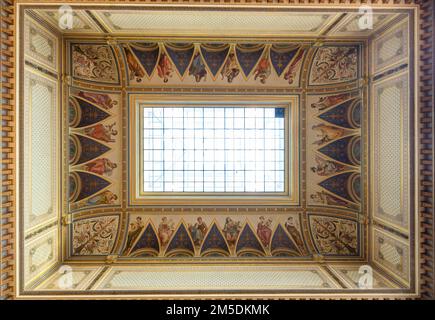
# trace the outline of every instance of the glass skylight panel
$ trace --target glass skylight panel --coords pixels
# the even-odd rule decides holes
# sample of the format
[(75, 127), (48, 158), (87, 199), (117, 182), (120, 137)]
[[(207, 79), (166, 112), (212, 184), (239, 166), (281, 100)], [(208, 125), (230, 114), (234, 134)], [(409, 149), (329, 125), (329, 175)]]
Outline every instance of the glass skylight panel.
[(275, 107), (145, 107), (143, 114), (143, 192), (206, 193), (276, 193), (285, 191), (285, 108)]

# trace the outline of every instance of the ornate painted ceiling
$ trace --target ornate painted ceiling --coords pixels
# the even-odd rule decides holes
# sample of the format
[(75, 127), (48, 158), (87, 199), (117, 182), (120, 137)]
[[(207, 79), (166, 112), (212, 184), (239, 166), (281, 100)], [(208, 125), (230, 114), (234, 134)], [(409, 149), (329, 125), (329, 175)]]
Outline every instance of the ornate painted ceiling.
[[(114, 289), (119, 275), (121, 288), (128, 280), (130, 267), (137, 282), (144, 279), (139, 267), (164, 266), (181, 270), (188, 264), (198, 267), (221, 264), (226, 265), (284, 266), (296, 274), (293, 279), (311, 279), (317, 288), (356, 288), (357, 266), (368, 262), (375, 267), (377, 286), (392, 288), (408, 288), (416, 271), (413, 265), (413, 222), (410, 180), (412, 171), (410, 132), (412, 96), (409, 92), (413, 55), (408, 46), (414, 41), (410, 19), (403, 10), (375, 10), (373, 29), (359, 29), (360, 14), (354, 9), (232, 10), (199, 11), (187, 8), (172, 11), (160, 8), (121, 10), (115, 7), (77, 7), (73, 12), (73, 30), (59, 28), (58, 20), (63, 14), (49, 5), (47, 9), (29, 8), (23, 23), (23, 87), (24, 123), (33, 125), (23, 127), (23, 150), (34, 157), (53, 158), (41, 165), (30, 159), (24, 163), (23, 195), (23, 212), (31, 212), (23, 218), (25, 286), (56, 290), (38, 276), (59, 262), (71, 264), (84, 280), (78, 287)], [(294, 148), (290, 174), (296, 177), (289, 185), (296, 195), (292, 203), (233, 204), (217, 197), (215, 202), (189, 203), (168, 198), (163, 202), (137, 202), (132, 185), (141, 181), (132, 169), (140, 149), (134, 148), (135, 126), (132, 115), (137, 101), (173, 101), (182, 97), (201, 97), (200, 102), (243, 99), (262, 101), (279, 97), (291, 100), (297, 111), (289, 131)], [(58, 277), (50, 274), (52, 285)], [(47, 152), (45, 141), (52, 141)], [(48, 185), (42, 176), (51, 178)], [(43, 126), (48, 120), (53, 126)]]
[[(71, 82), (69, 93), (69, 210), (74, 217), (69, 236), (71, 243), (71, 257), (119, 255), (119, 259), (182, 259), (191, 256), (203, 261), (206, 257), (231, 260), (242, 258), (254, 259), (295, 258), (311, 259), (318, 254), (327, 257), (360, 259), (364, 257), (364, 226), (361, 222), (361, 147), (362, 95), (360, 84), (363, 47), (357, 43), (330, 43), (317, 47), (311, 42), (256, 43), (154, 42), (122, 41), (108, 44), (73, 40), (69, 42)], [(123, 127), (129, 127), (128, 120), (122, 117), (122, 110), (128, 107), (123, 96), (145, 90), (156, 90), (164, 96), (166, 90), (185, 92), (213, 90), (220, 94), (247, 95), (247, 88), (250, 95), (284, 93), (300, 96), (301, 130), (297, 133), (305, 144), (298, 152), (303, 161), (296, 171), (303, 179), (297, 188), (302, 196), (298, 205), (278, 208), (241, 208), (153, 209), (132, 205), (123, 172), (129, 165), (127, 160), (136, 151), (123, 149)]]

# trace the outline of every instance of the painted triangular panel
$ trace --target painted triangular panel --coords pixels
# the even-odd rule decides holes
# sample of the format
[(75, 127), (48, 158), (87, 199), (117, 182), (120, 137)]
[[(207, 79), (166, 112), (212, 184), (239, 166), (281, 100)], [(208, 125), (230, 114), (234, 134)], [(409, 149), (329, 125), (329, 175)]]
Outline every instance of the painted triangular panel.
[(252, 45), (245, 44), (243, 45), (237, 45), (235, 49), (238, 62), (245, 76), (248, 77), (256, 65), (263, 53), (264, 49), (264, 45), (256, 45), (258, 44)]
[(242, 250), (247, 250), (251, 249), (265, 253), (264, 252), (263, 248), (256, 236), (248, 224), (247, 223), (241, 232), (237, 243), (236, 250), (236, 252), (240, 252)]
[(357, 200), (351, 195), (359, 192), (359, 186), (355, 191), (353, 184), (353, 179), (350, 178), (355, 175), (355, 172), (344, 172), (346, 173), (339, 174), (331, 177), (319, 183), (319, 185), (328, 191), (345, 199), (350, 201), (357, 202)]
[(183, 223), (181, 224), (168, 245), (166, 252), (169, 253), (174, 250), (186, 250), (191, 252), (194, 253), (194, 247), (190, 237), (186, 228)]
[(208, 251), (217, 250), (227, 252), (229, 255), (229, 249), (226, 242), (218, 228), (216, 224), (214, 223), (211, 227), (203, 242), (201, 249), (201, 254), (202, 254)]
[(157, 43), (136, 43), (129, 46), (141, 64), (149, 78), (151, 76), (157, 64), (160, 52), (160, 49)]
[(228, 44), (202, 44), (200, 47), (201, 53), (204, 59), (204, 60), (213, 76), (216, 77), (220, 69), (223, 65), (225, 61), (229, 51), (230, 47)]
[(194, 77), (196, 82), (200, 82), (202, 78), (206, 79), (207, 75), (207, 70), (204, 63), (203, 59), (200, 53), (198, 51), (195, 55), (189, 68), (189, 75), (193, 76)]
[(73, 108), (74, 101), (78, 103), (80, 110), (78, 113), (80, 117), (76, 123), (70, 126), (77, 128), (88, 126), (95, 124), (109, 117), (111, 115), (106, 112), (83, 99), (76, 97), (71, 97), (70, 104), (70, 108)]
[(152, 224), (148, 224), (145, 230), (142, 234), (131, 252), (132, 254), (136, 251), (142, 249), (151, 249), (157, 251), (155, 252), (159, 252), (159, 244), (157, 236), (154, 230), (151, 225)]
[(81, 164), (96, 158), (102, 155), (110, 150), (110, 148), (92, 139), (79, 135), (74, 135), (77, 139), (79, 146), (76, 146), (71, 143), (70, 148), (70, 153), (76, 152), (79, 153), (78, 157), (72, 157), (72, 153), (70, 158), (79, 158), (71, 164), (76, 165)]
[(110, 185), (110, 182), (103, 178), (99, 176), (92, 174), (84, 172), (76, 172), (80, 179), (80, 185), (81, 187), (78, 195), (75, 201), (79, 201), (83, 199), (91, 196)]
[(350, 116), (351, 107), (355, 100), (349, 100), (345, 102), (338, 105), (319, 115), (319, 119), (320, 118), (334, 125), (340, 126), (345, 128), (354, 129), (356, 128)]
[(294, 251), (298, 253), (300, 250), (296, 244), (292, 241), (281, 225), (279, 223), (272, 237), (271, 244), (271, 250), (272, 254), (275, 250), (283, 249), (286, 250)]
[(279, 77), (281, 76), (285, 69), (296, 54), (299, 48), (292, 45), (288, 46), (288, 45), (283, 46), (277, 45), (273, 45), (270, 50), (270, 59), (273, 66), (275, 70)]
[(359, 152), (357, 148), (360, 148), (359, 137), (355, 136), (349, 136), (333, 141), (317, 150), (327, 156), (333, 159), (346, 164), (353, 165), (359, 165), (360, 150)]
[(181, 77), (183, 77), (192, 59), (194, 51), (194, 44), (169, 44), (168, 42), (165, 46), (167, 52), (178, 71)]

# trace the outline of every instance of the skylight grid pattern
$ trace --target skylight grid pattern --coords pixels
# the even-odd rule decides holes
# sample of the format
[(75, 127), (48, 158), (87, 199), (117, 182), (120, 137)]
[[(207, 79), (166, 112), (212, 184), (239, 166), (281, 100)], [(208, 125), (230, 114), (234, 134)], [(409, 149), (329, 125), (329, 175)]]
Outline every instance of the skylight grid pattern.
[(272, 107), (177, 107), (171, 108), (145, 107), (143, 113), (143, 183), (144, 192), (217, 192), (222, 193), (269, 192), (276, 193), (285, 191), (285, 109)]

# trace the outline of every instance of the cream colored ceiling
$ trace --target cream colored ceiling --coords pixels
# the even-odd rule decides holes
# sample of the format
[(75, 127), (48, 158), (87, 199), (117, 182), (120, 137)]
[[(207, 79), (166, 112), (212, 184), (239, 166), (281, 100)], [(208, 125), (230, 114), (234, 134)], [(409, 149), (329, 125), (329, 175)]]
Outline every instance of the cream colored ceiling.
[(143, 10), (139, 9), (133, 10), (73, 10), (74, 20), (74, 26), (72, 30), (61, 30), (58, 25), (59, 13), (57, 9), (39, 9), (33, 11), (42, 18), (62, 33), (75, 34), (85, 34), (106, 33), (127, 36), (186, 36), (209, 36), (213, 37), (228, 36), (244, 36), (251, 37), (272, 36), (283, 37), (287, 36), (318, 37), (324, 35), (340, 37), (346, 37), (369, 36), (395, 18), (398, 14), (375, 12), (373, 20), (374, 29), (361, 30), (358, 24), (359, 14), (354, 12), (312, 11), (249, 11), (245, 10), (233, 11), (223, 10), (209, 11), (187, 10)]
[(85, 10), (73, 10), (73, 30), (64, 30), (60, 29), (58, 23), (60, 15), (58, 10), (50, 9), (52, 10), (36, 10), (36, 13), (46, 21), (60, 32), (85, 33), (101, 33), (103, 29), (100, 29), (96, 23), (89, 15)]

